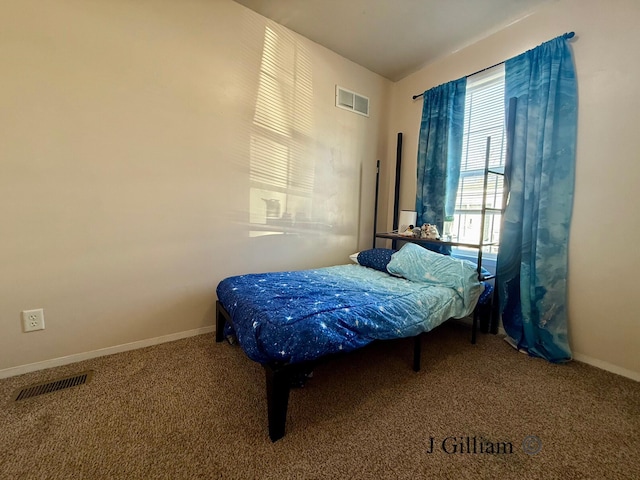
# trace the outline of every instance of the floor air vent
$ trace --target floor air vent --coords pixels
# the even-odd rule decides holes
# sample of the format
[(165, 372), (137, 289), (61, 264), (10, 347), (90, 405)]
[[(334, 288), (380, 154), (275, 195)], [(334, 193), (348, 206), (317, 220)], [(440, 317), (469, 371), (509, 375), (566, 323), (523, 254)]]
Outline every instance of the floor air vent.
[(67, 377), (62, 378), (55, 380), (36, 384), (23, 388), (14, 395), (14, 401), (19, 401), (49, 393), (89, 383), (93, 375), (93, 371), (82, 372), (82, 373)]

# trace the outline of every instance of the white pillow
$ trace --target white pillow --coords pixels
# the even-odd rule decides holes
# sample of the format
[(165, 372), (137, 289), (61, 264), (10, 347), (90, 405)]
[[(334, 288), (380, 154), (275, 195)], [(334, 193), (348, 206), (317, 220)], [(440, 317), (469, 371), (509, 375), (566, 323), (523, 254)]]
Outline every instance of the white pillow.
[(348, 257), (355, 263), (358, 264), (358, 256), (360, 252), (357, 252), (353, 254)]

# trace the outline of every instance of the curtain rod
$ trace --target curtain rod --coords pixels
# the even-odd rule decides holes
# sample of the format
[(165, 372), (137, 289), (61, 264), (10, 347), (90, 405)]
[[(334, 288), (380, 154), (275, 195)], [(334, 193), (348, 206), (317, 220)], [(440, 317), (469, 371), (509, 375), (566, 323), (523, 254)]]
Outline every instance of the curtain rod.
[[(464, 77), (466, 78), (480, 73), (505, 63), (507, 61), (503, 61), (482, 69), (467, 75)], [(570, 39), (574, 37), (575, 36), (575, 32), (568, 32), (561, 36), (566, 39)], [(413, 101), (414, 100), (423, 96), (424, 92), (423, 93), (415, 95), (412, 96)]]

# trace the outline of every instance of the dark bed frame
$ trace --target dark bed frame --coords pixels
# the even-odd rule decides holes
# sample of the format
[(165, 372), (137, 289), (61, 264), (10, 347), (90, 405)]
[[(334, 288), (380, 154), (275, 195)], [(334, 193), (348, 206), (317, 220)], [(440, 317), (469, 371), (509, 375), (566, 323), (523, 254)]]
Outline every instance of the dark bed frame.
[[(269, 437), (274, 442), (284, 437), (289, 395), (292, 383), (296, 379), (312, 370), (318, 364), (321, 359), (293, 364), (278, 362), (272, 362), (262, 365), (265, 371), (268, 411)], [(492, 333), (497, 333), (497, 303), (493, 299), (486, 305), (477, 305), (473, 313), (471, 343), (476, 344), (477, 331), (479, 324), (482, 332), (487, 333), (490, 328)], [(397, 142), (395, 191), (393, 211), (393, 229), (398, 230), (398, 211), (402, 150), (402, 133), (398, 133)], [(220, 302), (216, 300), (216, 342), (222, 342), (224, 338), (224, 328), (226, 321), (233, 325), (231, 317)], [(421, 365), (421, 333), (413, 337), (413, 371), (419, 372)], [(378, 191), (380, 171), (380, 160), (376, 165), (376, 181), (375, 204), (373, 234), (373, 249), (376, 245), (378, 201)], [(481, 254), (478, 263), (478, 275), (480, 280), (491, 280), (496, 276), (481, 277)]]
[[(284, 436), (289, 396), (292, 383), (295, 379), (311, 371), (321, 360), (317, 360), (292, 364), (279, 362), (273, 362), (262, 364), (265, 372), (268, 414), (268, 421), (269, 437), (273, 443)], [(232, 319), (220, 301), (216, 301), (216, 342), (222, 342), (224, 338), (224, 328), (226, 323), (233, 325)], [(421, 366), (421, 334), (413, 336), (413, 370), (419, 373)], [(476, 344), (476, 331), (480, 309), (476, 308), (473, 315), (472, 344)]]

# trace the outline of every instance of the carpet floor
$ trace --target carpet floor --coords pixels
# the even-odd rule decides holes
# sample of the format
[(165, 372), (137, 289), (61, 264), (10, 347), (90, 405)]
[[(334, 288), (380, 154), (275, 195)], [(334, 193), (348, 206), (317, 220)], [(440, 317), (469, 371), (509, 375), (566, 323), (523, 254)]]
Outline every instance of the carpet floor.
[[(640, 383), (578, 362), (558, 366), (518, 353), (498, 336), (481, 335), (476, 346), (470, 344), (468, 327), (450, 321), (424, 337), (421, 373), (412, 372), (412, 339), (382, 342), (321, 364), (305, 387), (291, 390), (286, 436), (274, 444), (268, 438), (264, 375), (262, 367), (248, 359), (238, 347), (215, 342), (213, 333), (0, 380), (0, 479), (337, 479), (493, 478), (510, 479), (640, 479)], [(11, 399), (14, 392), (31, 384), (91, 369), (95, 375), (88, 384), (16, 402)]]

